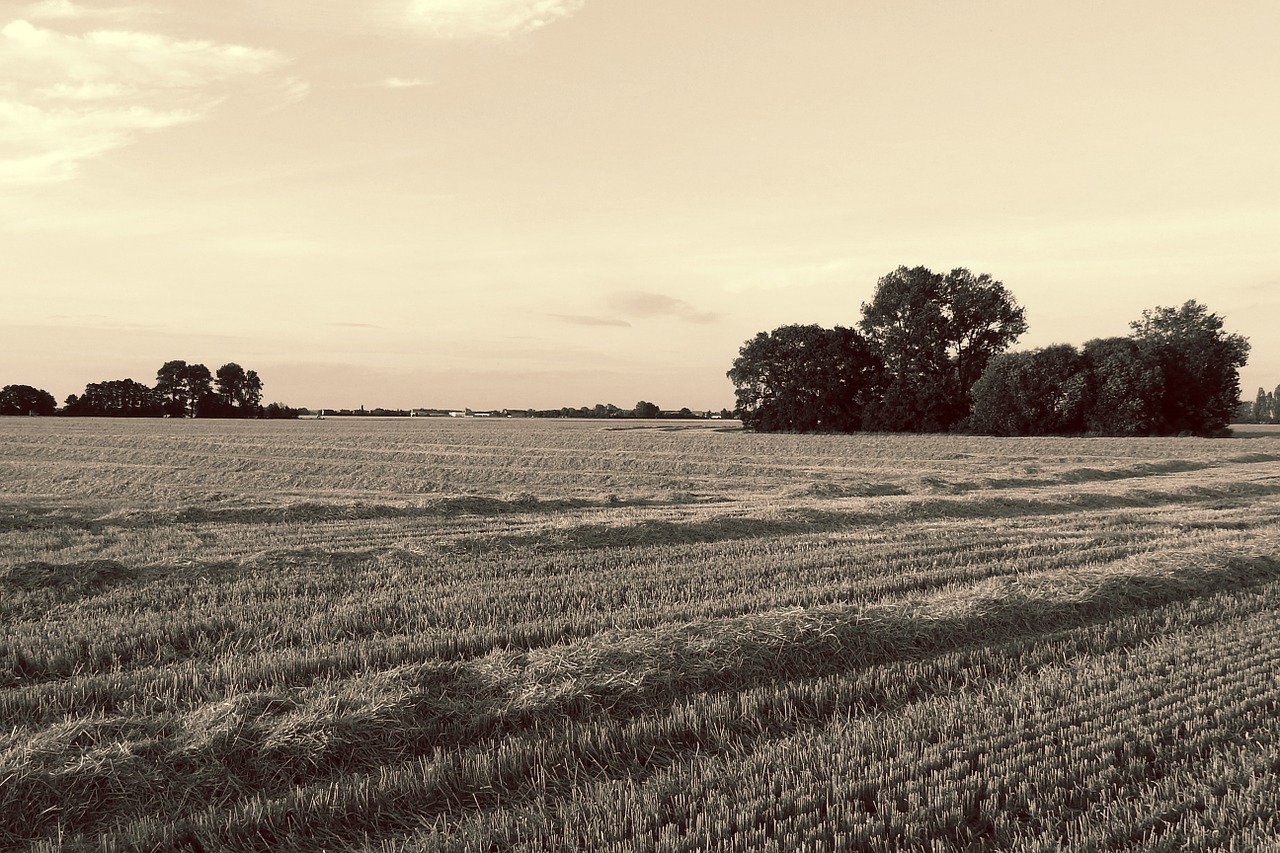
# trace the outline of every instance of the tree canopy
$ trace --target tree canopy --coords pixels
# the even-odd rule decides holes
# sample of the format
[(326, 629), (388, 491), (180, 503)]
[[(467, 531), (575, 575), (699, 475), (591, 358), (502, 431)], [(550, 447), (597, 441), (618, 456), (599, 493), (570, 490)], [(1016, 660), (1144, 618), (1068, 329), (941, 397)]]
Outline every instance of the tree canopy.
[(255, 371), (242, 368), (239, 364), (232, 362), (223, 365), (216, 371), (217, 393), (220, 400), (225, 406), (244, 412), (254, 411), (261, 405), (262, 391), (262, 382)]
[(69, 396), (63, 411), (67, 415), (135, 417), (191, 417), (216, 418), (297, 417), (300, 410), (277, 404), (265, 409), (261, 404), (263, 383), (257, 373), (231, 361), (218, 369), (216, 391), (214, 384), (215, 375), (204, 364), (189, 364), (182, 360), (170, 360), (158, 368), (155, 388), (127, 379), (90, 383), (83, 394)]
[(57, 401), (49, 392), (26, 385), (9, 385), (0, 390), (0, 415), (53, 415), (57, 407)]
[[(1065, 345), (1031, 353), (1021, 353), (993, 362), (976, 387), (971, 427), (976, 431), (1015, 435), (1082, 432), (1113, 435), (1216, 434), (1226, 427), (1239, 406), (1238, 368), (1245, 364), (1250, 346), (1243, 337), (1223, 331), (1223, 319), (1193, 300), (1177, 308), (1162, 307), (1144, 311), (1141, 319), (1131, 323), (1132, 336), (1089, 341), (1081, 354)], [(1063, 419), (1063, 411), (1050, 404), (1066, 389), (1073, 395), (1070, 409), (1082, 416)], [(1010, 380), (1020, 367), (1030, 370), (1041, 380), (1038, 385), (1023, 372), (1021, 384)], [(1052, 353), (1056, 369), (1044, 360)], [(1009, 416), (1016, 409), (1022, 417)]]
[(969, 427), (974, 432), (1001, 435), (1038, 435), (1082, 432), (1091, 398), (1086, 359), (1071, 345), (1057, 345), (1028, 352), (1008, 353), (996, 357), (972, 388), (973, 408)]
[(122, 379), (89, 384), (81, 396), (72, 395), (67, 400), (65, 410), (68, 415), (118, 417), (158, 417), (164, 412), (165, 402), (162, 396), (154, 389), (130, 379)]
[(1124, 436), (1156, 434), (1159, 430), (1158, 404), (1165, 379), (1159, 366), (1146, 358), (1133, 338), (1113, 337), (1088, 341), (1082, 350), (1088, 369), (1093, 401), (1085, 417), (1085, 431), (1099, 434)]
[[(1238, 369), (1246, 363), (1250, 345), (1244, 337), (1224, 331), (1223, 319), (1195, 301), (1147, 310), (1131, 326), (1131, 336), (1091, 340), (1082, 350), (1065, 343), (1029, 352), (1005, 352), (1027, 329), (1024, 311), (1001, 282), (959, 267), (942, 276), (923, 267), (901, 267), (878, 280), (872, 300), (863, 304), (859, 330), (793, 325), (759, 333), (744, 344), (727, 375), (734, 383), (738, 415), (747, 428), (760, 431), (847, 431), (860, 430), (935, 432), (959, 429), (1005, 435), (1084, 433), (1131, 435), (1192, 433), (1212, 436), (1225, 428), (1240, 407)], [(1262, 391), (1250, 410), (1256, 418), (1280, 416)]]
[(1002, 283), (985, 274), (976, 275), (961, 267), (941, 276), (921, 266), (913, 268), (902, 266), (879, 280), (872, 301), (862, 305), (863, 318), (858, 325), (888, 369), (888, 380), (880, 399), (870, 407), (870, 427), (890, 431), (947, 431), (963, 420), (970, 410), (970, 390), (995, 355), (1004, 351), (1026, 331), (1025, 313)]
[(1250, 348), (1248, 341), (1240, 335), (1224, 332), (1224, 320), (1193, 299), (1176, 308), (1160, 307), (1143, 312), (1141, 319), (1132, 322), (1133, 337), (1146, 361), (1159, 367), (1164, 380), (1159, 399), (1157, 432), (1210, 434), (1227, 426), (1237, 406), (1240, 393), (1238, 369), (1246, 364)]
[(863, 409), (880, 385), (883, 364), (857, 330), (840, 327), (826, 329), (816, 325), (792, 325), (760, 333), (744, 344), (727, 375), (736, 385), (737, 415), (748, 428), (761, 431), (854, 431), (861, 428)]
[(213, 374), (202, 364), (188, 364), (182, 360), (174, 360), (164, 363), (157, 372), (155, 389), (165, 400), (164, 405), (165, 413), (175, 417), (196, 416), (201, 400), (211, 393)]

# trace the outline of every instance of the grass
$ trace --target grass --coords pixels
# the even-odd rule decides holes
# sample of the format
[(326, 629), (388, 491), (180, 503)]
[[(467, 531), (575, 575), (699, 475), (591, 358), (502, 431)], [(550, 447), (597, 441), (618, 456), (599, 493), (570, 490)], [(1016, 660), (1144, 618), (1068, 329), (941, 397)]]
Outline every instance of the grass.
[(1001, 439), (936, 436), (754, 436), (720, 423), (617, 430), (602, 422), (459, 421), (143, 422), (0, 418), (0, 850), (168, 850), (189, 832), (209, 850), (1104, 850), (1259, 849), (1279, 832), (1280, 683), (1273, 676), (1280, 647), (1280, 434), (1261, 429), (1239, 439)]

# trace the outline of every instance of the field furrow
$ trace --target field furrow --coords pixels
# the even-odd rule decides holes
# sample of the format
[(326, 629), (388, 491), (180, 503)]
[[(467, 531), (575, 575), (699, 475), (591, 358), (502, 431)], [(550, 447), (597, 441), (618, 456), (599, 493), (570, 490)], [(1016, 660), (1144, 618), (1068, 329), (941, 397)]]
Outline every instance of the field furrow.
[(154, 850), (192, 833), (210, 850), (1085, 850), (1260, 849), (1278, 834), (1280, 714), (1280, 434), (1244, 439), (994, 439), (951, 436), (755, 436), (718, 426), (613, 429), (606, 423), (387, 421), (237, 423), (6, 419), (0, 431), (0, 850)]

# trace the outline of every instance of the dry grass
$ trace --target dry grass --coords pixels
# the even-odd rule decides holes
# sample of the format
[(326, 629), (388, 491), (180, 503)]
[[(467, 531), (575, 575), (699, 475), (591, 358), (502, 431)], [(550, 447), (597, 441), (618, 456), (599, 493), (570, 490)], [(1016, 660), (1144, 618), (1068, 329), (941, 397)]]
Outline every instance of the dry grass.
[(418, 849), (1016, 849), (1215, 849), (1265, 838), (1278, 796), (1266, 744), (1280, 744), (1280, 686), (1258, 674), (1275, 665), (1274, 626), (1280, 590), (1280, 433), (1235, 440), (1000, 439), (935, 436), (752, 436), (701, 423), (668, 430), (618, 429), (597, 422), (309, 421), (294, 423), (134, 422), (1, 419), (0, 452), (0, 848), (153, 850), (192, 832), (211, 850)]

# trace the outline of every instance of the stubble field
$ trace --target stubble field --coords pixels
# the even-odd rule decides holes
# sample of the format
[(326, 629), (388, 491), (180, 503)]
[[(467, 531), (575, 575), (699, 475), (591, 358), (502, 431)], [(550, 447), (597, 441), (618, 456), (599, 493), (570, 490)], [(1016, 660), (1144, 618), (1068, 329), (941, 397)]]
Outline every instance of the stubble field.
[(0, 850), (170, 850), (193, 838), (210, 851), (1272, 850), (1280, 833), (1280, 435), (1260, 427), (1233, 439), (1006, 439), (942, 436), (778, 436), (741, 434), (731, 422), (364, 420), (277, 422), (130, 421), (0, 418)]

